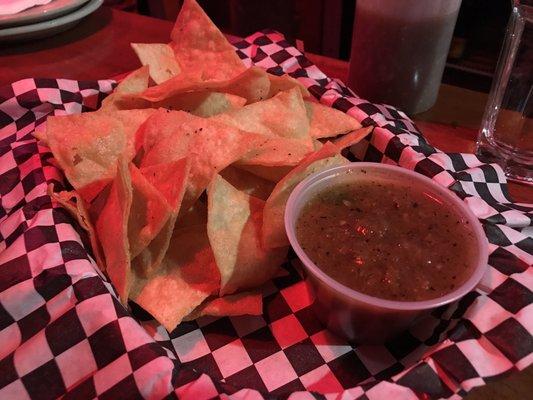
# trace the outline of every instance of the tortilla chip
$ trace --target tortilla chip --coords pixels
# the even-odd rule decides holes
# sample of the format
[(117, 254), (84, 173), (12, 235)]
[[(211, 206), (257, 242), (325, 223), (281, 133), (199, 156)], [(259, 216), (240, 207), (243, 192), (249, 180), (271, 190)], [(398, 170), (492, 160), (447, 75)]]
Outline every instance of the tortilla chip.
[(141, 167), (149, 166), (167, 162), (189, 156), (191, 166), (184, 203), (189, 208), (205, 189), (214, 176), (229, 165), (245, 156), (250, 151), (260, 147), (269, 139), (262, 135), (244, 132), (238, 129), (207, 119), (196, 117), (182, 111), (173, 111), (162, 115), (161, 120), (173, 122), (170, 130), (166, 127), (161, 131), (156, 130), (157, 122), (154, 118), (150, 123), (155, 126), (153, 130), (143, 129), (142, 138), (143, 148), (148, 149), (140, 162)]
[(131, 261), (132, 267), (139, 277), (148, 278), (154, 274), (160, 266), (169, 246), (171, 236), (175, 226), (176, 219), (175, 215), (171, 215), (159, 232), (149, 244)]
[(181, 74), (163, 83), (149, 88), (142, 93), (141, 97), (146, 100), (156, 103), (168, 99), (173, 98), (181, 93), (190, 92), (220, 92), (232, 94), (246, 99), (249, 104), (267, 98), (270, 88), (270, 82), (266, 72), (258, 67), (251, 67), (233, 78), (228, 80), (220, 81), (196, 81), (185, 75)]
[(112, 181), (107, 185), (106, 185), (90, 203), (88, 207), (88, 211), (89, 215), (91, 221), (96, 221), (99, 217), (107, 201), (112, 185)]
[(239, 191), (263, 200), (267, 200), (275, 185), (274, 183), (244, 170), (230, 165), (223, 170), (220, 174), (225, 180)]
[(135, 137), (134, 151), (137, 155), (136, 159), (140, 159), (154, 147), (159, 141), (167, 139), (170, 136), (176, 131), (175, 126), (182, 123), (183, 117), (180, 112), (175, 112), (162, 108), (160, 108), (153, 112), (139, 128)]
[[(97, 113), (86, 113), (86, 114), (52, 117), (47, 118), (47, 131), (46, 135), (49, 147), (61, 168), (74, 188), (78, 189), (95, 181), (105, 179), (111, 180), (116, 170), (116, 162), (119, 155), (123, 153), (126, 146), (126, 138), (124, 134), (122, 124), (116, 119)], [(98, 141), (100, 146), (94, 144)]]
[(180, 111), (158, 110), (152, 117), (148, 119), (138, 133), (135, 146), (140, 153), (144, 153), (140, 161), (140, 167), (146, 167), (169, 162), (184, 158), (189, 155), (189, 148), (193, 145), (196, 138), (200, 136), (204, 137), (217, 136), (214, 132), (215, 125), (202, 118), (196, 117), (186, 112)]
[(291, 166), (273, 166), (251, 165), (237, 165), (238, 168), (251, 173), (261, 178), (271, 182), (277, 183), (295, 167)]
[(255, 166), (276, 167), (293, 166), (297, 165), (305, 156), (314, 150), (313, 141), (303, 144), (303, 141), (273, 136), (265, 136), (265, 142), (259, 147), (253, 148), (236, 163), (240, 166), (248, 165)]
[(286, 256), (288, 248), (279, 248), (267, 251), (261, 247), (261, 228), (263, 221), (263, 213), (264, 201), (248, 195), (237, 190), (217, 174), (208, 188), (208, 216), (207, 231), (209, 239), (221, 277), (220, 290), (220, 295), (233, 293), (237, 290), (257, 287), (273, 277)]
[(342, 149), (350, 147), (358, 143), (372, 132), (373, 128), (372, 126), (368, 126), (370, 127), (362, 128), (358, 129), (342, 136), (333, 140), (333, 143), (338, 147)]
[(103, 100), (100, 109), (105, 111), (127, 109), (146, 108), (147, 101), (133, 94), (142, 92), (148, 88), (149, 78), (148, 66), (144, 66), (131, 73), (120, 82), (112, 93)]
[(151, 106), (155, 108), (160, 107), (166, 108), (172, 110), (181, 110), (186, 111), (194, 115), (202, 117), (208, 117), (241, 108), (246, 104), (247, 100), (242, 97), (226, 93), (214, 92), (192, 92), (188, 93), (181, 93), (171, 98), (166, 99), (162, 101), (154, 103)]
[[(170, 45), (179, 64), (182, 69), (181, 73), (147, 90), (142, 97), (151, 102), (157, 102), (173, 97), (178, 93), (194, 91), (218, 91), (237, 95), (245, 98), (250, 102), (266, 97), (269, 91), (270, 83), (264, 70), (261, 77), (254, 76), (254, 71), (248, 72), (236, 53), (235, 50), (196, 2), (192, 0), (186, 0), (181, 8), (171, 35), (172, 41)], [(243, 83), (247, 84), (243, 90)], [(247, 96), (239, 94), (244, 92)], [(254, 88), (253, 92), (249, 88)]]
[(306, 101), (305, 104), (310, 123), (310, 134), (314, 139), (333, 137), (361, 128), (361, 124), (354, 118), (345, 113), (318, 103)]
[(171, 110), (182, 110), (201, 117), (208, 117), (240, 108), (246, 104), (247, 100), (241, 97), (227, 93), (211, 92), (188, 92), (184, 93), (178, 93), (176, 96), (156, 102), (151, 102), (140, 97), (140, 94), (112, 94), (112, 103), (107, 103), (102, 109), (107, 111), (112, 110), (147, 109), (148, 108), (163, 108)]
[(286, 74), (279, 76), (268, 74), (268, 77), (270, 81), (270, 86), (269, 97), (274, 97), (278, 92), (289, 90), (296, 87), (300, 92), (303, 98), (310, 97), (310, 94), (305, 86), (295, 79)]
[(266, 202), (264, 210), (262, 237), (263, 239), (263, 245), (267, 248), (274, 248), (288, 245), (289, 243), (285, 230), (284, 223), (284, 216), (286, 203), (290, 194), (296, 185), (308, 176), (312, 174), (335, 166), (339, 166), (348, 163), (347, 159), (340, 154), (343, 149), (359, 142), (372, 131), (372, 127), (367, 127), (352, 132), (338, 139), (335, 143), (327, 142), (319, 149), (309, 155), (296, 167), (287, 174), (284, 178), (279, 181)]
[(313, 143), (309, 133), (309, 124), (302, 97), (298, 89), (293, 89), (279, 93), (274, 97), (264, 101), (254, 103), (237, 110), (228, 113), (216, 115), (210, 119), (250, 132), (259, 133), (269, 137), (269, 141), (259, 149), (252, 152), (240, 161), (238, 164), (275, 166), (284, 165), (295, 165), (309, 153), (313, 150)]
[(128, 222), (128, 237), (130, 248), (131, 257), (134, 258), (141, 253), (160, 232), (169, 219), (173, 210), (163, 194), (155, 188), (133, 164), (130, 164), (130, 171), (133, 190), (131, 209)]
[(307, 157), (278, 183), (267, 200), (264, 209), (262, 234), (263, 236), (263, 245), (267, 248), (275, 248), (289, 245), (284, 226), (284, 218), (285, 206), (289, 196), (296, 185), (308, 176), (312, 174), (326, 169), (332, 167), (347, 164), (348, 160), (339, 154), (341, 149), (328, 141), (321, 149), (311, 154)]
[[(113, 93), (118, 93), (127, 94), (138, 93), (142, 92), (148, 88), (149, 82), (149, 71), (148, 66), (144, 66), (127, 75), (123, 80), (119, 82)], [(103, 100), (105, 101), (107, 98)]]
[(159, 267), (168, 248), (172, 234), (181, 205), (186, 186), (186, 182), (190, 167), (188, 159), (184, 158), (177, 161), (166, 164), (161, 164), (150, 167), (142, 168), (141, 172), (146, 178), (164, 197), (167, 203), (170, 207), (170, 214), (165, 224), (149, 244), (132, 261), (133, 267), (138, 275), (146, 278), (152, 275)]
[(236, 294), (220, 297), (208, 298), (190, 314), (184, 318), (184, 321), (190, 321), (198, 318), (204, 316), (222, 317), (229, 316), (254, 315), (262, 315), (262, 295), (258, 292), (242, 292)]
[(77, 191), (77, 193), (88, 203), (92, 203), (104, 190), (108, 186), (113, 179), (107, 177), (102, 179), (96, 180), (75, 190)]
[(290, 90), (281, 92), (270, 99), (248, 105), (228, 113), (215, 116), (211, 119), (233, 126), (245, 131), (259, 133), (270, 136), (277, 136), (292, 139), (301, 140), (304, 145), (309, 144), (310, 148), (312, 143), (309, 133), (309, 124), (303, 100), (298, 89), (294, 88)]
[(143, 109), (152, 108), (150, 102), (142, 98), (141, 98), (139, 94), (121, 93), (113, 93), (106, 98), (102, 104), (101, 111), (107, 111), (105, 112), (120, 110), (126, 110)]
[(171, 207), (173, 212), (177, 212), (179, 211), (184, 192), (184, 188), (190, 167), (190, 163), (187, 157), (178, 160), (152, 166), (141, 168), (140, 171), (147, 181), (151, 183), (164, 197)]
[(136, 130), (154, 110), (129, 110), (110, 113), (95, 112), (64, 116), (53, 116), (48, 118), (46, 124), (46, 138), (54, 157), (72, 185), (81, 194), (85, 201), (90, 202), (115, 175), (118, 158), (124, 156), (128, 161), (134, 156), (134, 138)]
[(125, 162), (120, 159), (118, 163), (116, 176), (111, 185), (110, 191), (105, 204), (98, 217), (95, 225), (97, 234), (102, 247), (106, 262), (106, 272), (117, 291), (120, 299), (124, 304), (127, 302), (131, 284), (131, 279), (130, 256), (128, 238), (128, 218), (130, 211), (132, 200), (132, 188), (128, 168)]
[[(116, 111), (108, 113), (110, 117), (121, 122), (126, 140), (126, 146), (123, 155), (127, 161), (131, 161), (136, 154), (135, 145), (137, 132), (144, 122), (146, 122), (149, 117), (156, 112), (156, 110), (150, 109), (135, 109), (131, 110), (126, 110)], [(97, 140), (95, 144), (98, 144)]]
[(198, 80), (204, 81), (209, 80), (227, 80), (241, 73), (245, 68), (235, 50), (216, 26), (194, 0), (185, 0), (182, 6), (171, 35), (173, 49), (184, 71)]
[(131, 43), (131, 46), (135, 52), (143, 66), (147, 66), (149, 69), (149, 74), (153, 81), (157, 84), (161, 83), (181, 73), (180, 65), (176, 59), (173, 48), (167, 44), (155, 43), (148, 44), (142, 43)]
[(50, 184), (48, 188), (48, 193), (51, 197), (54, 200), (66, 209), (77, 221), (82, 228), (87, 231), (95, 260), (101, 271), (105, 271), (106, 267), (101, 248), (97, 238), (95, 229), (90, 219), (87, 205), (83, 200), (79, 194), (74, 191), (68, 191), (54, 192), (53, 184)]
[(139, 305), (151, 314), (170, 332), (188, 315), (209, 296), (215, 294), (219, 289), (220, 278), (205, 230), (205, 225), (201, 225), (182, 229), (176, 229), (172, 236), (170, 246), (160, 268), (154, 276), (149, 279), (136, 278), (131, 293), (131, 298)]

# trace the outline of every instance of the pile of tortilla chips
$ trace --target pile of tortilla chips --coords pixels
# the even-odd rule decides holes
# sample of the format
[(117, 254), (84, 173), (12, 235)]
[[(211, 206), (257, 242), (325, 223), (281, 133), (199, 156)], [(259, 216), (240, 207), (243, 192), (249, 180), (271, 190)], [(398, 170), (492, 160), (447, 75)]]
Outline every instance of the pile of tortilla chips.
[[(35, 135), (49, 146), (73, 188), (72, 192), (51, 193), (54, 199), (65, 206), (89, 233), (95, 259), (111, 280), (124, 303), (131, 299), (149, 312), (171, 332), (181, 321), (209, 315), (261, 314), (262, 308), (259, 287), (275, 275), (286, 257), (289, 243), (285, 234), (283, 215), (287, 199), (294, 186), (311, 173), (348, 162), (340, 153), (342, 149), (359, 141), (370, 132), (351, 117), (312, 101), (305, 87), (289, 76), (273, 76), (256, 67), (246, 69), (229, 43), (194, 0), (185, 0), (168, 44), (131, 44), (144, 66), (124, 79), (96, 112), (49, 118), (45, 128)], [(336, 142), (324, 140), (346, 133)]]

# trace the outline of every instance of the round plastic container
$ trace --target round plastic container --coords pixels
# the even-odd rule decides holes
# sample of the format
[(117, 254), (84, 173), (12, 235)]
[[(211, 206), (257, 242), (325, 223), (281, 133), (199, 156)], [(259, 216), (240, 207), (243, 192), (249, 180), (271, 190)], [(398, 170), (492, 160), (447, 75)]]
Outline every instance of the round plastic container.
[[(393, 337), (413, 324), (417, 318), (440, 306), (456, 301), (475, 288), (485, 272), (488, 258), (488, 247), (487, 240), (481, 225), (476, 217), (464, 203), (451, 191), (419, 173), (391, 165), (358, 162), (330, 169), (310, 176), (295, 187), (288, 200), (285, 213), (285, 225), (287, 234), (291, 244), (303, 265), (305, 275), (315, 295), (314, 309), (318, 318), (332, 331), (354, 341), (361, 343), (381, 343)], [(296, 237), (295, 226), (300, 213), (304, 205), (319, 192), (339, 183), (354, 182), (368, 179), (393, 182), (402, 182), (415, 191), (423, 190), (442, 201), (442, 206), (457, 214), (470, 224), (474, 233), (477, 256), (473, 261), (472, 272), (469, 278), (458, 288), (442, 297), (423, 301), (397, 301), (383, 299), (367, 295), (352, 289), (336, 281), (318, 268), (302, 249)]]

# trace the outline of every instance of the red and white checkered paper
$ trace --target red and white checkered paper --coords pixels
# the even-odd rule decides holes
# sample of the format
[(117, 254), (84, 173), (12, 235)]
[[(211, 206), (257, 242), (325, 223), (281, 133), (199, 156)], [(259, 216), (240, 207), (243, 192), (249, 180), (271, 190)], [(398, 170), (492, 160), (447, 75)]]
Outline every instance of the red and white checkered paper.
[(533, 359), (533, 272), (533, 207), (510, 201), (503, 172), (497, 165), (487, 164), (472, 154), (443, 153), (430, 145), (406, 115), (390, 106), (373, 104), (357, 97), (340, 82), (328, 78), (276, 32), (264, 31), (234, 44), (245, 65), (258, 65), (275, 74), (289, 73), (302, 81), (321, 102), (351, 114), (365, 125), (376, 126), (372, 137), (351, 149), (350, 159), (398, 164), (427, 175), (456, 192), (480, 218), (490, 243), (489, 269), (479, 290), (470, 293), (457, 303), (440, 309), (397, 338), (380, 347), (350, 344), (324, 330), (309, 308), (312, 301), (306, 285), (290, 265), (295, 256), (288, 257), (283, 274), (264, 287), (264, 315), (226, 318), (205, 318), (181, 324), (170, 334), (134, 305), (128, 312), (118, 301), (112, 287), (100, 273), (88, 251), (85, 234), (65, 210), (52, 203), (45, 191), (49, 182), (64, 188), (65, 181), (49, 150), (38, 143), (30, 133), (49, 116), (93, 111), (112, 89), (114, 81), (83, 82), (68, 80), (26, 79), (0, 89), (0, 399), (97, 398), (101, 399), (180, 398), (200, 400), (215, 397), (238, 399), (284, 398), (303, 399), (460, 398), (474, 387), (530, 365)]

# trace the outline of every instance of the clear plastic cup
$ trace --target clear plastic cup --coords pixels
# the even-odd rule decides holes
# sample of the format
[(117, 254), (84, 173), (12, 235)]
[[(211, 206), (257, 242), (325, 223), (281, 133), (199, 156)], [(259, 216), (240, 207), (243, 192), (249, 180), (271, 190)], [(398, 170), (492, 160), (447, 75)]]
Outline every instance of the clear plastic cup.
[[(381, 343), (393, 337), (413, 324), (417, 318), (438, 307), (458, 300), (476, 287), (486, 270), (488, 255), (488, 243), (482, 227), (475, 215), (453, 192), (420, 174), (403, 168), (382, 164), (357, 162), (334, 168), (312, 175), (295, 187), (288, 200), (285, 213), (285, 226), (290, 243), (303, 265), (303, 271), (314, 293), (315, 299), (313, 306), (318, 319), (332, 331), (348, 339), (361, 343)], [(439, 199), (446, 208), (457, 214), (470, 224), (474, 233), (475, 242), (478, 249), (476, 257), (471, 268), (472, 274), (463, 284), (453, 291), (441, 297), (423, 301), (395, 301), (370, 296), (352, 289), (336, 281), (318, 268), (302, 249), (296, 237), (295, 228), (298, 217), (304, 205), (319, 192), (339, 183), (369, 179), (405, 183), (413, 190), (422, 190)]]
[(357, 0), (354, 24), (348, 85), (358, 95), (374, 103), (386, 103), (397, 107), (410, 114), (426, 111), (435, 104), (461, 2), (460, 0)]

